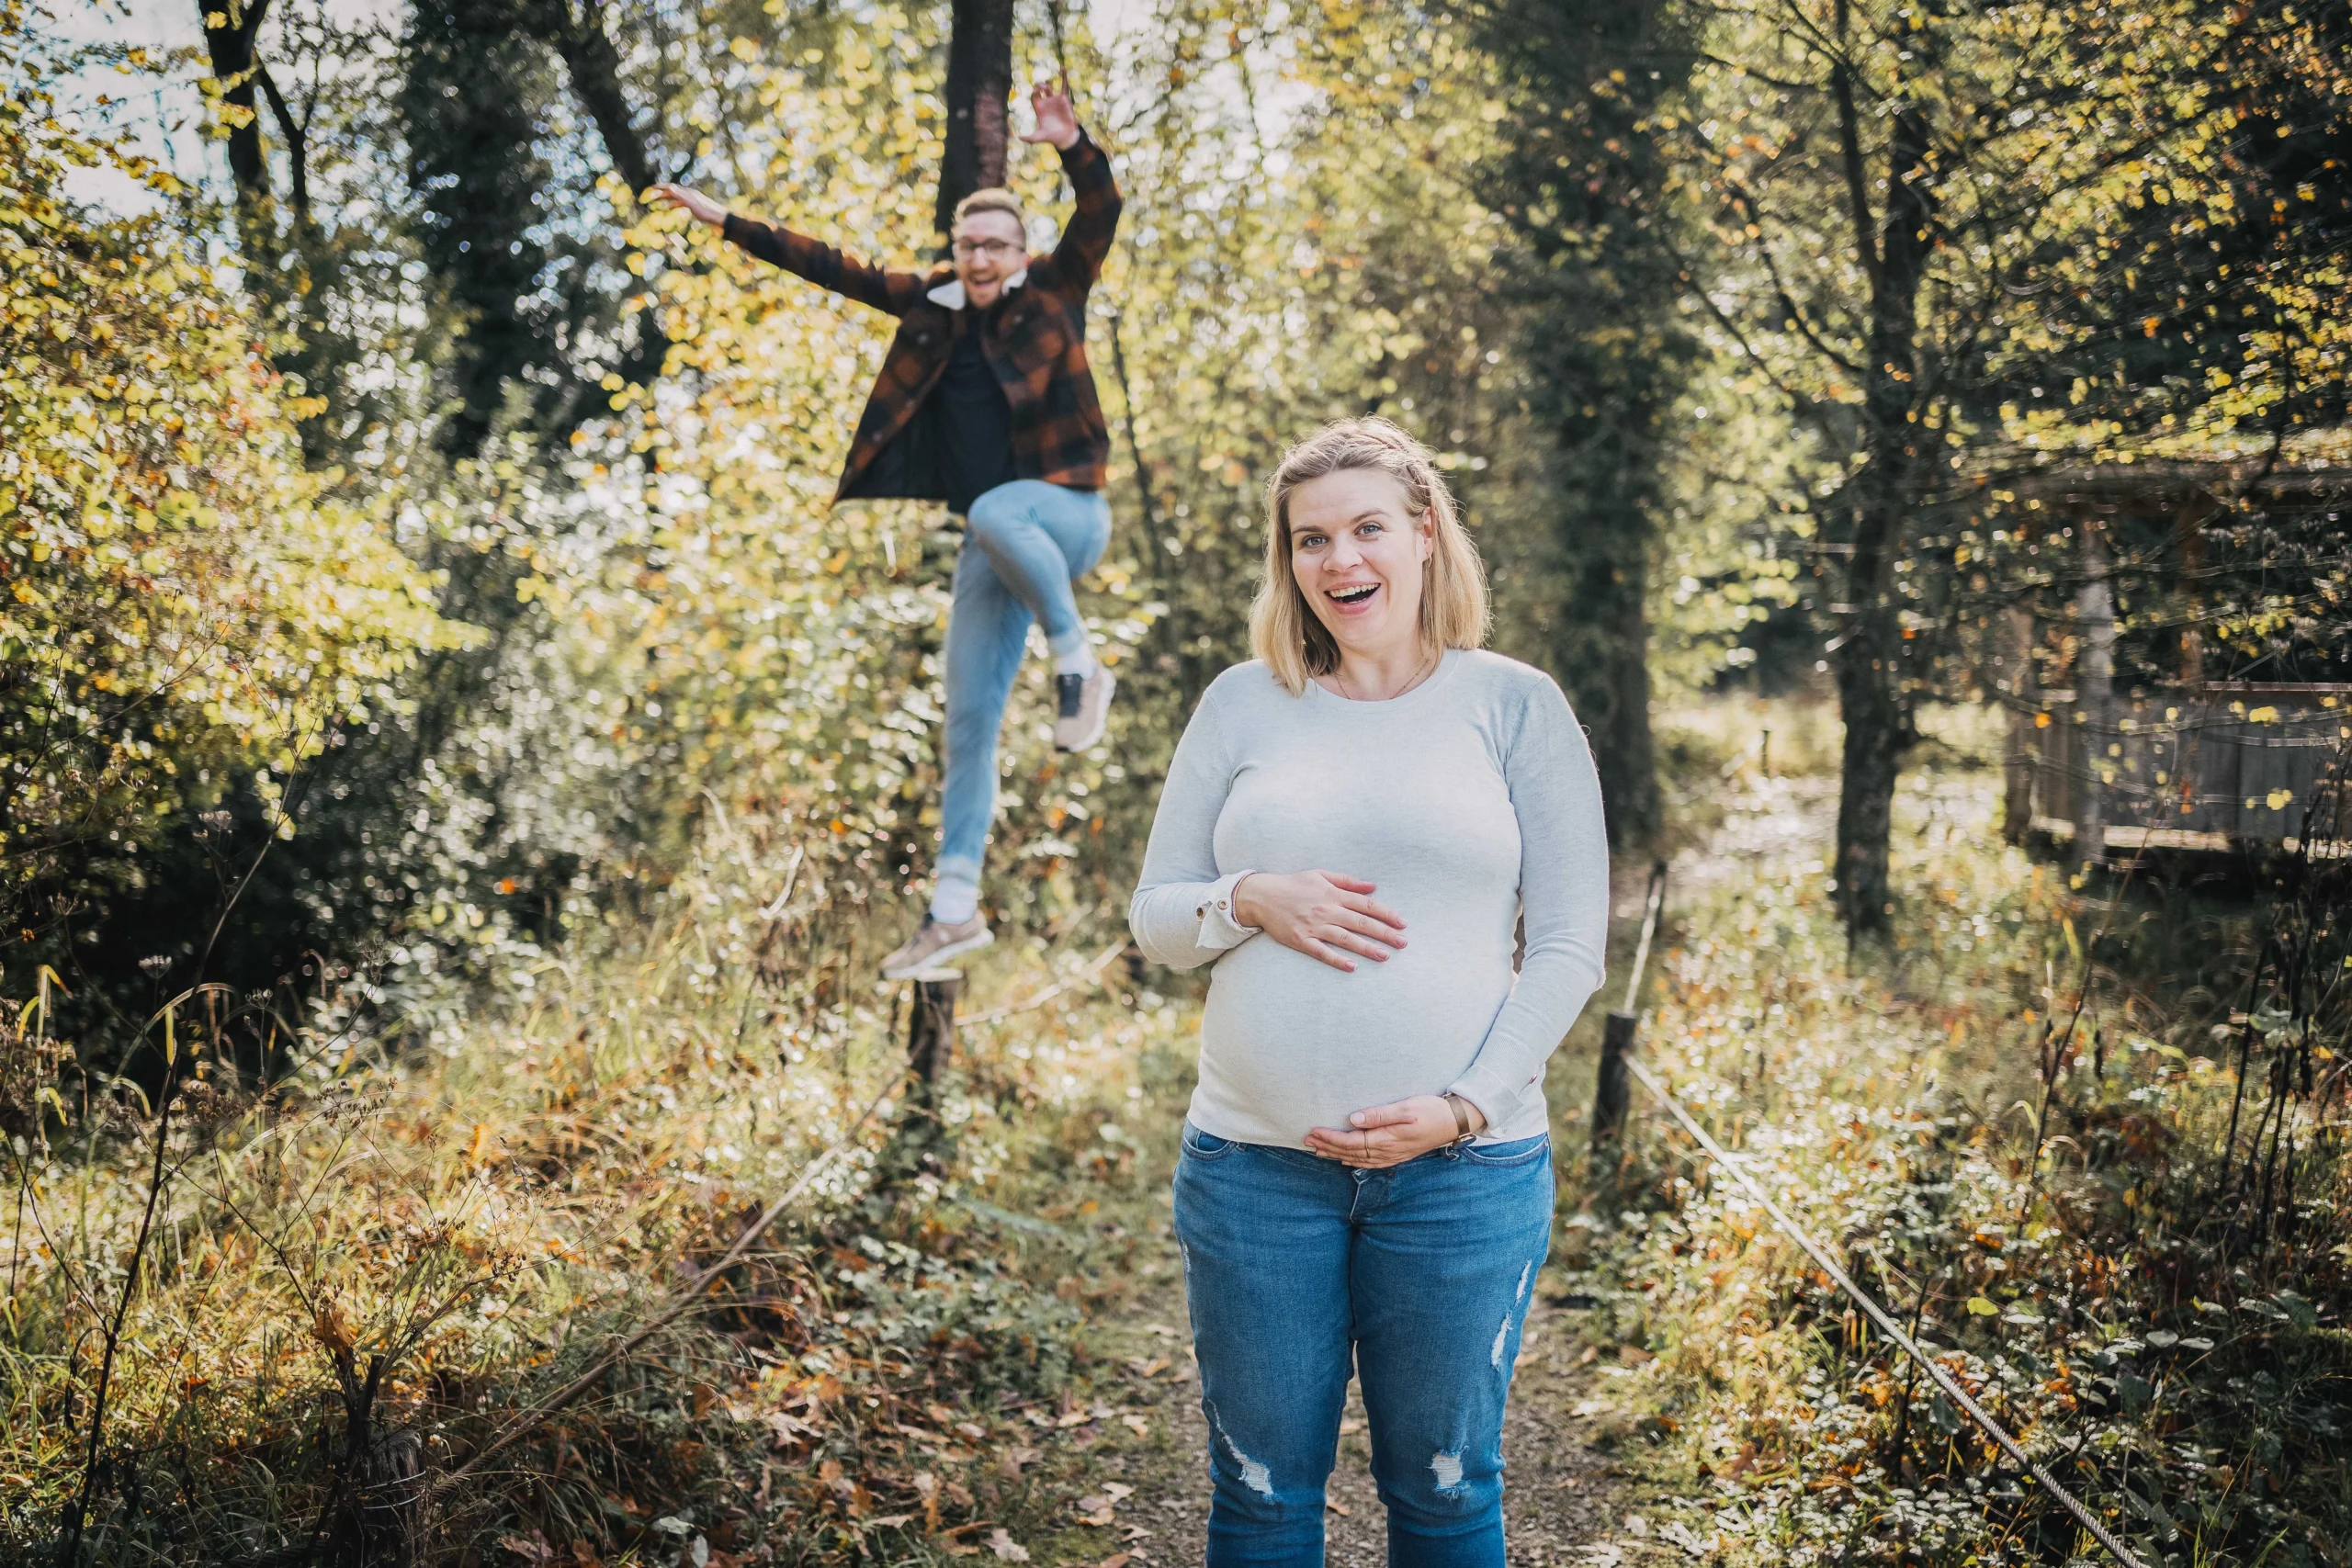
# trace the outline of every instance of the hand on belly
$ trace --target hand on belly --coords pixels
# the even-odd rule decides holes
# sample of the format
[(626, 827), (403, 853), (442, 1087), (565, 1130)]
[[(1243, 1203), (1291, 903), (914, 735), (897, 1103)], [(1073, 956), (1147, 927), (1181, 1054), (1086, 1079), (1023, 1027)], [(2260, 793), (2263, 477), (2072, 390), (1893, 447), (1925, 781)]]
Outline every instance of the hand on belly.
[(1322, 870), (1288, 874), (1251, 873), (1235, 886), (1233, 912), (1240, 924), (1258, 927), (1279, 943), (1346, 973), (1357, 967), (1351, 953), (1385, 963), (1390, 950), (1406, 947), (1403, 918), (1375, 900), (1373, 882)]
[[(1462, 1131), (1453, 1105), (1443, 1096), (1421, 1095), (1352, 1113), (1348, 1130), (1317, 1128), (1307, 1134), (1306, 1142), (1311, 1151), (1351, 1167), (1378, 1168), (1398, 1164), (1454, 1142)], [(1471, 1132), (1483, 1131), (1484, 1114), (1464, 1100)]]

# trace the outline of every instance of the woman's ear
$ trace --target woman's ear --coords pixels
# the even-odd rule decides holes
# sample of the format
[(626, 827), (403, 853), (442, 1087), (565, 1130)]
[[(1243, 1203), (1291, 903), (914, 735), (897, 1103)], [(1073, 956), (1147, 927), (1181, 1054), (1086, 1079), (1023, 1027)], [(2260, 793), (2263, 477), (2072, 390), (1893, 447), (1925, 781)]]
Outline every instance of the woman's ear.
[(1425, 508), (1419, 525), (1416, 531), (1419, 543), (1419, 558), (1425, 563), (1433, 557), (1435, 524), (1433, 508)]

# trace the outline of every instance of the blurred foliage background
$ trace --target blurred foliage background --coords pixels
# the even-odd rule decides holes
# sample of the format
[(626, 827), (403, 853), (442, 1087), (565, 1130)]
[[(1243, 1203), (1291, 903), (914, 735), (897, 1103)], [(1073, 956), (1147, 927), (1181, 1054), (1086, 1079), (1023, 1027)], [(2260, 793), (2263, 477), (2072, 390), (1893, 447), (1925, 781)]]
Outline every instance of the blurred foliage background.
[[(936, 828), (939, 656), (956, 538), (936, 507), (825, 503), (888, 326), (639, 203), (664, 178), (894, 262), (931, 254), (954, 6), (698, 0), (198, 5), (178, 48), (121, 43), (143, 12), (0, 0), (0, 1118), (13, 1148), (5, 1536), (116, 1561), (394, 1560), (358, 1498), (486, 1451), (492, 1400), (572, 1369), (662, 1286), (649, 1258), (714, 1255), (730, 1214), (820, 1148), (863, 1151), (747, 1291), (801, 1303), (846, 1288), (873, 1316), (794, 1342), (810, 1525), (769, 1552), (839, 1553), (881, 1491), (939, 1529), (940, 1482), (844, 1477), (816, 1412), (854, 1364), (912, 1413), (1059, 1387), (1067, 1322), (1012, 1287), (944, 1195), (1001, 1169), (1128, 1171), (1114, 1114), (1179, 1077), (1180, 1010), (1130, 974), (1121, 1006), (1057, 1023), (1091, 1088), (1011, 1046), (940, 1117), (970, 1129), (956, 1165), (859, 1138), (899, 1111), (897, 1001), (866, 974), (912, 913)], [(1128, 203), (1089, 332), (1114, 442), (1114, 544), (1081, 600), (1122, 694), (1104, 746), (1057, 757), (1034, 660), (1009, 715), (988, 897), (1011, 964), (1093, 986), (1078, 961), (1114, 942), (1165, 763), (1198, 692), (1244, 649), (1264, 477), (1284, 445), (1333, 416), (1385, 413), (1439, 451), (1494, 576), (1497, 647), (1555, 674), (1593, 735), (1617, 846), (1632, 857), (1711, 831), (1709, 784), (1752, 765), (1678, 716), (1736, 696), (1795, 703), (1835, 783), (1836, 829), (1814, 877), (1857, 954), (1900, 954), (1917, 935), (1895, 802), (1905, 766), (1953, 756), (1923, 716), (2071, 680), (2085, 584), (2117, 585), (2121, 679), (2170, 680), (2191, 645), (2206, 679), (2335, 681), (2352, 659), (2340, 497), (2352, 162), (2344, 6), (2206, 0), (1952, 6), (1931, 0), (1466, 0), (1455, 5), (1006, 2), (1015, 83), (1065, 71)], [(596, 1499), (696, 1484), (658, 1378), (602, 1405), (599, 1450), (639, 1480), (560, 1481), (588, 1427), (534, 1433), (532, 1528), (603, 1540), (655, 1528)], [(2036, 499), (2071, 473), (2184, 474), (2206, 508), (2186, 530), (2082, 532)], [(508, 1515), (435, 1493), (449, 1551), (482, 1551)], [(2334, 940), (2333, 894), (2291, 897), (2306, 960)], [(1034, 150), (1008, 175), (1045, 215), (1067, 197)], [(199, 92), (163, 151), (140, 104)], [(139, 1477), (154, 1444), (182, 1455), (177, 1502)], [(716, 1341), (683, 1327), (664, 1350), (691, 1372)], [(2333, 1024), (2333, 992), (2278, 1014)], [(2199, 1562), (2264, 1560), (2234, 1534)]]

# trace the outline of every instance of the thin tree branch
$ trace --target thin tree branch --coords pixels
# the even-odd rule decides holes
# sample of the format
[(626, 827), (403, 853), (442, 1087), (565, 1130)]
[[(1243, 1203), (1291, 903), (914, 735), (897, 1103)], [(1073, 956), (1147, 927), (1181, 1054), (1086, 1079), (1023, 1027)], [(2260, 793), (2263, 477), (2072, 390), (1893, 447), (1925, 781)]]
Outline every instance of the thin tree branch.
[(306, 229), (311, 222), (307, 169), (307, 135), (305, 127), (296, 120), (288, 103), (264, 63), (256, 60), (253, 75), (266, 96), (287, 144), (290, 172), (292, 202), (297, 223)]

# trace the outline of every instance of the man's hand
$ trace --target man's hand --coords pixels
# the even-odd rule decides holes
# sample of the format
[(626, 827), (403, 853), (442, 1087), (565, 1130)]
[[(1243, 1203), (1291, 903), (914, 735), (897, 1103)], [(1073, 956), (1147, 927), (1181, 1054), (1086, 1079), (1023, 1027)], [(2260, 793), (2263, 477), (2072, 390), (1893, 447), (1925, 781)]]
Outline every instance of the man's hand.
[(725, 207), (693, 188), (673, 184), (661, 184), (650, 187), (647, 194), (649, 199), (665, 208), (684, 210), (696, 220), (715, 226), (723, 226), (728, 211)]
[[(1460, 1135), (1453, 1106), (1442, 1096), (1423, 1095), (1352, 1113), (1348, 1130), (1317, 1128), (1308, 1134), (1306, 1141), (1311, 1151), (1353, 1168), (1384, 1169), (1453, 1143)], [(1484, 1131), (1484, 1115), (1464, 1101), (1472, 1132)]]
[(1066, 90), (1041, 81), (1032, 88), (1031, 102), (1036, 126), (1033, 131), (1022, 133), (1021, 140), (1031, 142), (1049, 142), (1060, 151), (1067, 151), (1078, 142), (1080, 134), (1070, 99)]
[(1235, 886), (1232, 909), (1238, 924), (1259, 927), (1279, 943), (1348, 973), (1356, 967), (1350, 952), (1385, 963), (1391, 950), (1405, 947), (1403, 919), (1372, 897), (1375, 885), (1360, 879), (1318, 870), (1290, 874), (1251, 873)]

